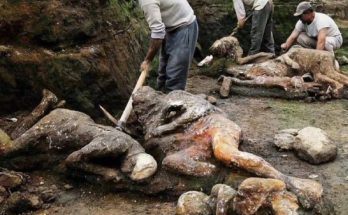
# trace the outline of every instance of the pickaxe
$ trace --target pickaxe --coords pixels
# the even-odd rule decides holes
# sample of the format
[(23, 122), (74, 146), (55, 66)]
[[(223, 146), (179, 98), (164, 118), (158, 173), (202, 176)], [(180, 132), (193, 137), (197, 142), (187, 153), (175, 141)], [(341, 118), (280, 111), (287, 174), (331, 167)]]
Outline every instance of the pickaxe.
[(132, 101), (133, 103), (132, 95), (143, 85), (148, 74), (148, 70), (143, 70), (140, 75), (134, 88), (126, 106), (121, 116), (120, 120), (118, 120), (115, 118), (106, 110), (100, 105), (99, 106), (107, 118), (115, 124), (117, 129), (124, 131), (124, 132), (129, 134), (130, 133), (126, 128), (126, 123), (132, 110)]

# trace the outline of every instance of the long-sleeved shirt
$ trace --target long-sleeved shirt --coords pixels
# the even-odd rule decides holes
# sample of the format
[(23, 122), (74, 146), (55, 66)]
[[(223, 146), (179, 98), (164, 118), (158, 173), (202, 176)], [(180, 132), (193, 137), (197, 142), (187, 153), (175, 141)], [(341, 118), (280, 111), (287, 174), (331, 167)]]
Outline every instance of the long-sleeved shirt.
[(233, 0), (234, 7), (238, 20), (240, 20), (246, 17), (246, 15), (245, 6), (253, 8), (251, 9), (253, 10), (259, 10), (263, 9), (265, 5), (266, 5), (269, 0)]
[(166, 31), (170, 31), (182, 26), (191, 24), (196, 18), (194, 14), (193, 10), (187, 1), (188, 0), (139, 0), (140, 6), (144, 12), (145, 17), (148, 23), (151, 30), (151, 38), (163, 39), (165, 37)]

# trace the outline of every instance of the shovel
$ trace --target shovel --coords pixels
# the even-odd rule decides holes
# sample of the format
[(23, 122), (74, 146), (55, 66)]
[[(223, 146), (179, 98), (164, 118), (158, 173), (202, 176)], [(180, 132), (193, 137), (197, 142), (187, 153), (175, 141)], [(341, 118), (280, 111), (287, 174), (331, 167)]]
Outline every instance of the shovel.
[(128, 133), (125, 126), (126, 123), (132, 110), (132, 104), (133, 100), (132, 99), (132, 95), (143, 85), (148, 74), (148, 70), (143, 70), (140, 75), (134, 88), (126, 106), (121, 116), (120, 120), (117, 121), (113, 116), (100, 105), (99, 106), (107, 118), (113, 122), (115, 125), (116, 123), (116, 128), (125, 132)]

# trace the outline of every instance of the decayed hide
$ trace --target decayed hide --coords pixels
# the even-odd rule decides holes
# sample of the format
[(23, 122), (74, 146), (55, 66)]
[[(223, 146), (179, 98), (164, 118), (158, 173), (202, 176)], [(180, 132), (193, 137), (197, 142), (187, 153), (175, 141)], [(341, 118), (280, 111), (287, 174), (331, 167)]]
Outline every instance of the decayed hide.
[[(138, 142), (128, 135), (112, 127), (97, 124), (87, 115), (80, 112), (60, 108), (52, 111), (20, 136), (12, 141), (7, 138), (0, 138), (6, 141), (0, 141), (0, 160), (2, 164), (8, 167), (18, 169), (30, 169), (47, 162), (55, 162), (63, 160), (67, 157), (65, 161), (68, 167), (72, 169), (76, 169), (86, 173), (95, 175), (106, 181), (120, 182), (120, 180), (141, 181), (153, 175), (157, 168), (157, 164), (151, 155), (145, 153), (144, 149)], [(108, 160), (107, 165), (100, 160)]]
[(287, 52), (276, 59), (267, 61), (259, 64), (252, 64), (248, 65), (231, 67), (227, 69), (227, 73), (235, 77), (224, 77), (225, 81), (232, 83), (226, 88), (230, 89), (231, 85), (272, 88), (280, 88), (290, 93), (293, 92), (303, 92), (313, 96), (316, 96), (324, 98), (338, 98), (347, 97), (346, 92), (348, 84), (348, 77), (335, 69), (334, 64), (335, 59), (332, 53), (325, 51), (293, 47)]
[(272, 58), (274, 58), (274, 54), (270, 53), (262, 52), (252, 55), (244, 57), (243, 56), (243, 51), (241, 47), (237, 38), (233, 36), (226, 36), (214, 42), (212, 46), (211, 45), (210, 50), (214, 56), (231, 58), (232, 59), (239, 64), (243, 65), (243, 64), (263, 62)]
[(135, 112), (138, 116), (140, 124), (143, 125), (145, 136), (145, 142), (144, 147), (149, 151), (160, 151), (166, 156), (160, 161), (162, 166), (170, 171), (186, 175), (193, 175), (198, 177), (213, 174), (216, 166), (210, 161), (216, 159), (227, 166), (232, 166), (240, 168), (259, 176), (268, 178), (272, 178), (282, 180), (290, 191), (296, 194), (303, 206), (308, 208), (312, 207), (320, 200), (323, 190), (320, 184), (312, 180), (296, 178), (282, 174), (261, 157), (245, 152), (239, 151), (238, 148), (242, 135), (240, 127), (232, 121), (227, 118), (222, 111), (218, 109), (202, 98), (183, 91), (174, 91), (166, 95), (155, 91), (148, 87), (142, 87), (133, 97), (134, 101), (133, 104)]
[[(174, 91), (166, 95), (156, 91), (149, 87), (143, 87), (137, 91), (133, 97), (133, 108), (139, 124), (143, 127), (144, 142), (143, 147), (133, 138), (114, 128), (97, 124), (88, 116), (79, 112), (63, 109), (55, 109), (19, 137), (0, 146), (1, 163), (13, 164), (11, 160), (26, 155), (34, 159), (46, 154), (50, 157), (57, 154), (64, 160), (69, 170), (79, 176), (96, 176), (98, 180), (117, 188), (142, 191), (147, 193), (170, 192), (178, 194), (188, 190), (205, 188), (223, 180), (220, 176), (229, 167), (238, 168), (262, 177), (278, 179), (284, 182), (288, 190), (296, 194), (303, 207), (312, 208), (321, 198), (323, 190), (321, 185), (315, 181), (288, 176), (281, 173), (260, 157), (246, 152), (239, 151), (238, 147), (242, 137), (242, 132), (239, 126), (227, 118), (222, 111), (201, 97), (193, 95), (184, 91)], [(144, 148), (155, 157), (155, 162), (151, 155), (145, 153)], [(156, 174), (156, 160), (159, 165)]]

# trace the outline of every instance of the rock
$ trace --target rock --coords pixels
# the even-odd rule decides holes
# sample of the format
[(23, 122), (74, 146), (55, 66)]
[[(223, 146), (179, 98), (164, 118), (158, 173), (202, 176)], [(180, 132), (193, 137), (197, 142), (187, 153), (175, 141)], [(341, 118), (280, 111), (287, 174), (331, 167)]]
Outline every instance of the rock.
[[(217, 184), (212, 188), (211, 193), (207, 201), (207, 196), (201, 192), (191, 191), (184, 194), (178, 199), (177, 214), (208, 214), (218, 215), (239, 214), (244, 215), (261, 214), (296, 215), (299, 207), (297, 197), (293, 193), (286, 191), (286, 186), (284, 182), (274, 179), (252, 178), (248, 178), (241, 183), (239, 187), (238, 192), (229, 186), (224, 184)], [(207, 202), (211, 209), (211, 213), (208, 213)], [(262, 208), (262, 213), (258, 213), (260, 208)]]
[(278, 215), (296, 215), (298, 214), (297, 211), (299, 208), (297, 197), (293, 194), (289, 192), (285, 191), (283, 192), (279, 192), (272, 195), (271, 200), (272, 210)]
[(213, 96), (208, 96), (207, 99), (211, 104), (216, 105), (217, 103), (217, 99)]
[(4, 131), (0, 129), (0, 152), (3, 148), (7, 148), (7, 147), (12, 144), (12, 141), (8, 134), (4, 132)]
[(297, 209), (299, 208), (296, 196), (291, 193), (286, 191), (286, 187), (285, 183), (279, 180), (274, 179), (252, 178), (248, 178), (241, 183), (238, 189), (238, 193), (233, 202), (234, 210), (240, 214), (245, 215), (250, 215), (254, 214), (261, 208), (266, 208), (267, 211), (272, 212), (272, 214), (297, 214)]
[(312, 174), (308, 176), (308, 178), (313, 179), (320, 177), (316, 174)]
[(0, 187), (0, 204), (2, 204), (2, 203), (5, 199), (6, 197), (7, 199), (8, 194), (5, 188), (1, 186)]
[(297, 135), (298, 129), (285, 129), (287, 130), (282, 130), (275, 135), (274, 139), (274, 143), (279, 149), (284, 150), (291, 150), (293, 147), (294, 142), (295, 144), (295, 135)]
[(56, 196), (57, 191), (51, 188), (48, 188), (42, 185), (38, 186), (35, 178), (32, 178), (19, 172), (9, 171), (5, 169), (0, 169), (0, 214), (20, 214), (25, 213), (32, 210), (36, 210), (42, 207), (44, 203), (48, 203), (54, 201)]
[(237, 212), (244, 215), (249, 214), (253, 214), (257, 212), (257, 211), (265, 202), (270, 193), (284, 191), (286, 187), (285, 183), (279, 180), (273, 179), (252, 178), (248, 178), (241, 183), (238, 189), (238, 193), (233, 202), (234, 208)]
[(299, 157), (313, 164), (318, 164), (330, 161), (336, 158), (337, 152), (337, 146), (329, 138), (325, 131), (318, 128), (312, 127), (306, 127), (298, 132), (298, 134), (296, 137), (296, 141), (294, 145), (294, 149)]
[(206, 94), (202, 93), (201, 94), (197, 94), (196, 96), (202, 98), (202, 99), (206, 99), (207, 101), (208, 97)]
[(282, 130), (275, 135), (274, 140), (275, 145), (282, 150), (294, 150), (298, 157), (313, 164), (318, 164), (327, 162), (336, 158), (337, 152), (337, 148), (336, 144), (332, 143), (325, 132), (318, 128), (311, 127), (307, 127), (300, 130), (296, 129), (290, 129)]
[(135, 181), (140, 181), (147, 178), (155, 173), (157, 169), (157, 163), (155, 159), (150, 155), (145, 153), (140, 153), (136, 155), (134, 156), (136, 156), (135, 160), (136, 160), (134, 168), (131, 175), (130, 176), (131, 179)]
[(65, 190), (69, 190), (73, 189), (73, 186), (69, 184), (65, 184), (64, 187)]
[(213, 215), (212, 210), (209, 205), (208, 202), (209, 197), (205, 194), (201, 192), (194, 191), (190, 191), (183, 194), (179, 197), (176, 209), (176, 215)]
[(334, 18), (345, 19), (345, 20), (348, 19), (348, 0), (338, 0), (334, 1), (326, 0), (320, 0), (317, 6), (317, 10), (326, 13)]
[(33, 210), (39, 209), (42, 205), (43, 203), (39, 196), (38, 196), (34, 194), (26, 193), (16, 192), (12, 194), (9, 197), (6, 202), (7, 211), (9, 211), (14, 212), (18, 214)]
[(230, 77), (223, 77), (222, 83), (220, 89), (220, 94), (221, 98), (227, 98), (229, 96), (232, 84), (232, 81)]
[(209, 199), (209, 204), (213, 211), (215, 211), (215, 215), (227, 215), (229, 210), (233, 208), (233, 199), (237, 194), (237, 193), (234, 189), (227, 185), (221, 184), (217, 184), (212, 188), (211, 193)]
[(185, 215), (189, 214), (200, 215), (210, 214), (217, 215), (227, 215), (232, 210), (233, 206), (233, 199), (237, 193), (234, 189), (227, 185), (223, 184), (217, 184), (212, 187), (211, 193), (209, 197), (205, 194), (200, 192), (194, 191), (190, 191), (183, 194), (179, 198), (176, 210), (176, 215), (181, 214)]
[(0, 186), (6, 188), (6, 189), (10, 189), (15, 188), (25, 183), (26, 182), (26, 178), (23, 174), (11, 171), (8, 171), (4, 169), (0, 169)]
[[(334, 203), (328, 198), (330, 197), (325, 197), (327, 198), (324, 198), (317, 204), (316, 205), (313, 209), (313, 214), (328, 215), (333, 215), (340, 214), (342, 213), (337, 213), (337, 208), (336, 208)], [(302, 214), (301, 212), (300, 214)], [(343, 214), (345, 214), (344, 212)]]

